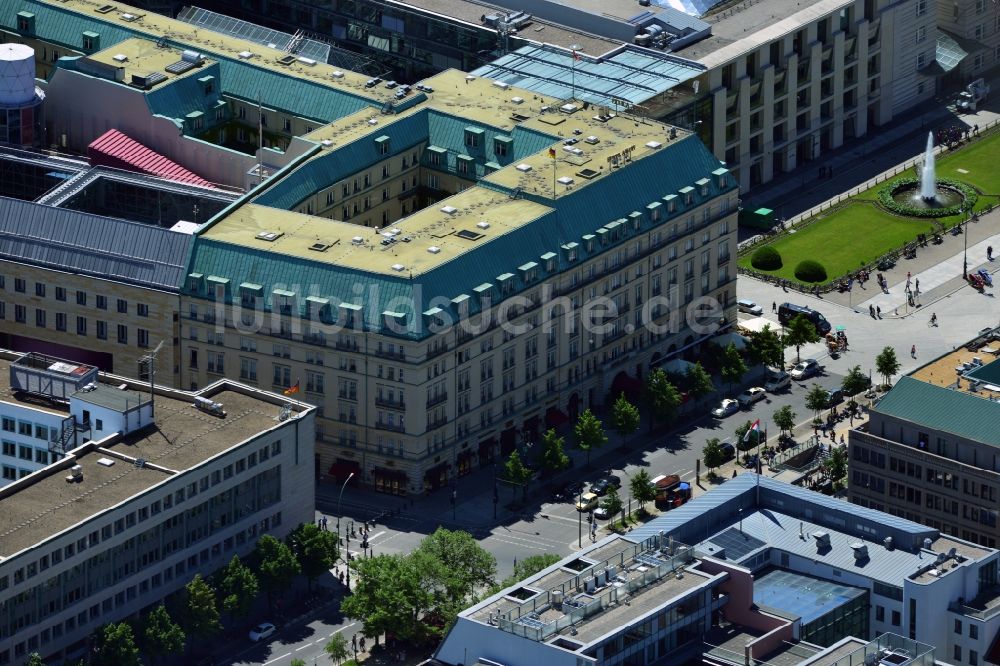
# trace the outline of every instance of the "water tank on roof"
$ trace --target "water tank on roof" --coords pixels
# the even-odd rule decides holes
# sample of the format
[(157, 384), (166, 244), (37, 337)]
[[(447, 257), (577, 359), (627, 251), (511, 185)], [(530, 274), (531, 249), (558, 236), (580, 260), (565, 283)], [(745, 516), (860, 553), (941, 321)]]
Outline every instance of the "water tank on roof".
[(0, 45), (0, 106), (17, 106), (30, 104), (35, 99), (35, 50), (26, 45), (9, 43)]

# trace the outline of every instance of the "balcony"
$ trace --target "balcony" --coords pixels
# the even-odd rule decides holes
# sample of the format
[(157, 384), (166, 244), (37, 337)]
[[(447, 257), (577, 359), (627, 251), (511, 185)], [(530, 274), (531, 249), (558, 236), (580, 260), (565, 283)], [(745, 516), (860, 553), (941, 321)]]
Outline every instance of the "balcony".
[(431, 430), (436, 429), (445, 425), (449, 422), (447, 418), (441, 418), (436, 420), (428, 421), (427, 426), (427, 431)]
[(401, 411), (405, 411), (405, 402), (381, 396), (376, 396), (375, 401), (376, 406), (397, 410)]
[(427, 400), (426, 407), (430, 408), (443, 403), (447, 401), (448, 397), (447, 390), (435, 396), (429, 396)]
[(380, 347), (376, 349), (375, 354), (380, 357), (388, 359), (406, 361), (405, 350), (389, 350)]
[(359, 347), (356, 341), (352, 340), (343, 340), (339, 339), (335, 342), (334, 346), (337, 350), (346, 351), (352, 351), (357, 352), (359, 351)]
[(375, 423), (375, 428), (378, 429), (396, 432), (405, 433), (405, 424), (389, 423), (379, 421)]

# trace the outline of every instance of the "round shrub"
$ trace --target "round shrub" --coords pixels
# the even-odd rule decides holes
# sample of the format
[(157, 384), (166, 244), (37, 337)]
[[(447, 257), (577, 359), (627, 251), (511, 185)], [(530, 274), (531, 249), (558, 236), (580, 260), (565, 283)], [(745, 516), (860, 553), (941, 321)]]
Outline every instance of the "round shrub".
[(824, 267), (819, 262), (812, 260), (802, 260), (796, 267), (794, 273), (796, 278), (802, 282), (815, 283), (825, 282), (827, 279), (827, 273)]
[(773, 271), (781, 268), (783, 263), (779, 252), (769, 245), (764, 245), (753, 252), (751, 259), (751, 264), (753, 268), (765, 271)]

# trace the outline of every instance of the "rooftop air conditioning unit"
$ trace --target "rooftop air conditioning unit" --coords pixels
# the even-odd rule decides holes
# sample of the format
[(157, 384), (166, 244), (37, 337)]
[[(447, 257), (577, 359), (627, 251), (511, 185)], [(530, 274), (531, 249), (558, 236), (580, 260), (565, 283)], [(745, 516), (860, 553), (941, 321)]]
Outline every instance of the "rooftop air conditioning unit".
[(200, 64), (204, 60), (204, 56), (198, 52), (193, 50), (184, 50), (182, 53), (182, 60), (185, 62)]

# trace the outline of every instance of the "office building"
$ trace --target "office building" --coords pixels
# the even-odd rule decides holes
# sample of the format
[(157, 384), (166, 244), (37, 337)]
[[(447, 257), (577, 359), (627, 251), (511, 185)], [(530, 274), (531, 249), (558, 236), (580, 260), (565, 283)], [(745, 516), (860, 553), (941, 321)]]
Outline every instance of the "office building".
[(721, 666), (761, 662), (779, 664), (858, 664), (891, 645), (900, 648), (901, 662), (964, 664), (997, 663), (993, 653), (1000, 617), (974, 610), (973, 606), (995, 607), (998, 551), (945, 535), (928, 527), (770, 479), (747, 473), (623, 535), (612, 535), (459, 613), (458, 619), (434, 656), (440, 664), (627, 664), (684, 663), (696, 659)]
[(868, 425), (849, 432), (850, 460), (849, 490), (851, 501), (915, 521), (972, 542), (994, 547), (1000, 537), (997, 500), (1000, 487), (1000, 409), (1000, 362), (990, 354), (998, 345), (995, 331), (980, 337), (967, 346), (949, 352), (901, 378), (871, 412)]
[[(65, 241), (68, 225), (34, 225), (36, 239), (5, 254), (2, 332), (14, 348), (63, 356), (126, 373), (161, 340), (168, 349), (173, 384), (193, 391), (226, 376), (273, 390), (292, 389), (317, 409), (317, 471), (343, 479), (349, 473), (380, 490), (402, 494), (431, 490), (536, 440), (545, 428), (566, 422), (624, 390), (635, 397), (649, 368), (692, 354), (735, 319), (736, 181), (689, 131), (557, 99), (452, 70), (405, 89), (305, 57), (125, 6), (99, 13), (83, 0), (35, 1), (6, 20), (6, 37), (34, 47), (45, 85), (50, 144), (90, 156), (89, 164), (21, 151), (0, 162), (29, 189), (8, 192), (6, 225), (71, 215), (87, 224), (95, 258), (80, 266), (75, 258), (41, 250)], [(112, 243), (124, 229), (149, 242), (126, 247)], [(608, 306), (593, 323), (584, 320), (599, 300)]]
[(49, 451), (49, 464), (31, 469), (16, 461), (18, 480), (7, 480), (0, 493), (0, 664), (21, 664), (32, 651), (53, 659), (78, 658), (87, 652), (90, 635), (102, 625), (137, 615), (183, 587), (197, 573), (208, 576), (236, 555), (247, 555), (263, 533), (280, 538), (315, 515), (312, 452), (314, 407), (222, 379), (196, 394), (157, 387), (152, 395), (148, 383), (98, 373), (97, 368), (37, 354), (21, 356), (4, 352), (0, 361), (0, 414), (17, 414), (17, 428), (30, 423), (37, 430), (49, 422), (48, 434), (31, 444), (35, 452)]

